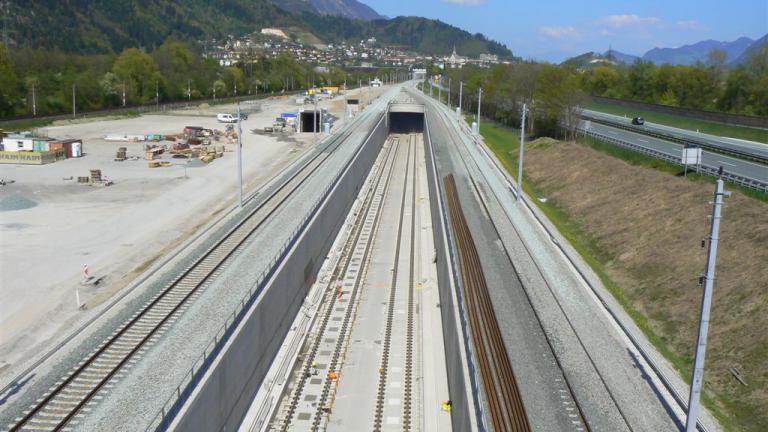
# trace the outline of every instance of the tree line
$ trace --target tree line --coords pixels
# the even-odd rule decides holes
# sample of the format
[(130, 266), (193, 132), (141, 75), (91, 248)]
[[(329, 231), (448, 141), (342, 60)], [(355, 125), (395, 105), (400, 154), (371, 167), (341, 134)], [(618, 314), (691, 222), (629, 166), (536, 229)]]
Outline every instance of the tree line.
[[(519, 128), (523, 104), (527, 104), (526, 133), (534, 135), (568, 137), (575, 129), (578, 119), (578, 110), (587, 102), (586, 95), (580, 86), (580, 76), (574, 69), (545, 63), (525, 62), (496, 65), (490, 68), (482, 68), (474, 66), (448, 70), (443, 85), (451, 85), (450, 95), (453, 106), (457, 106), (460, 92), (460, 83), (463, 83), (463, 110), (470, 115), (476, 113), (478, 100), (482, 97), (481, 115), (494, 121)], [(478, 91), (482, 87), (482, 96)]]
[(297, 90), (312, 85), (340, 85), (348, 79), (350, 84), (369, 79), (373, 75), (360, 71), (349, 74), (338, 68), (330, 68), (319, 74), (312, 65), (299, 63), (287, 53), (274, 58), (255, 57), (233, 66), (221, 66), (217, 60), (203, 57), (200, 51), (188, 43), (168, 39), (151, 53), (131, 47), (118, 54), (74, 54), (40, 48), (22, 48), (8, 49), (0, 43), (0, 118), (34, 114), (41, 115), (72, 112), (73, 99), (79, 111), (177, 101), (222, 98), (237, 95), (250, 95)]
[(581, 87), (589, 94), (665, 105), (750, 115), (764, 116), (768, 115), (768, 44), (756, 51), (743, 63), (729, 69), (727, 63), (727, 54), (718, 48), (711, 51), (706, 62), (699, 62), (693, 65), (657, 65), (651, 62), (638, 60), (630, 65), (613, 66), (605, 65), (585, 70), (581, 76)]
[(477, 108), (478, 92), (482, 86), (482, 116), (510, 126), (520, 127), (522, 104), (527, 104), (529, 112), (526, 128), (531, 134), (561, 137), (573, 134), (579, 117), (579, 110), (589, 103), (589, 95), (602, 96), (675, 106), (761, 116), (768, 115), (768, 46), (750, 56), (745, 63), (729, 69), (722, 54), (713, 50), (708, 62), (689, 66), (659, 65), (639, 60), (630, 65), (604, 65), (584, 69), (571, 64), (554, 65), (546, 63), (524, 62), (496, 65), (490, 68), (467, 67), (443, 71), (433, 66), (429, 74), (444, 76), (443, 85), (451, 84), (451, 99), (454, 106), (458, 105), (459, 83), (463, 82), (465, 112), (474, 113)]

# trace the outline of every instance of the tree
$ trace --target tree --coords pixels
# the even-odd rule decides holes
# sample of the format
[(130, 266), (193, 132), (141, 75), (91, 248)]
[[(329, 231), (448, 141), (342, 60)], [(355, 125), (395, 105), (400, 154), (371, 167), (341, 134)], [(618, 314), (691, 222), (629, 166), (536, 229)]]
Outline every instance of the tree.
[(117, 75), (112, 72), (106, 72), (103, 76), (99, 83), (101, 87), (105, 100), (106, 104), (115, 104), (119, 99), (118, 95), (122, 90), (122, 86), (120, 80)]
[(595, 68), (588, 70), (584, 75), (585, 84), (586, 90), (591, 94), (599, 96), (606, 96), (611, 90), (615, 90), (619, 86), (621, 77), (618, 71), (613, 66), (599, 66)]
[(131, 99), (135, 99), (142, 104), (154, 100), (156, 83), (163, 80), (157, 65), (151, 56), (135, 48), (129, 48), (122, 52), (115, 62), (112, 70), (117, 77), (128, 83)]
[(15, 115), (16, 107), (20, 105), (19, 89), (20, 85), (19, 81), (15, 73), (6, 47), (0, 43), (0, 115), (7, 116)]
[(585, 103), (585, 98), (579, 87), (578, 77), (570, 70), (557, 66), (546, 64), (542, 68), (537, 78), (534, 97), (537, 102), (537, 107), (544, 117), (540, 123), (540, 131), (553, 136), (561, 126), (566, 132), (566, 138), (573, 137), (580, 118), (580, 107)]
[(654, 76), (656, 67), (652, 62), (640, 60), (636, 60), (629, 68), (628, 73), (628, 91), (630, 97), (639, 100), (649, 102), (653, 101), (653, 93), (652, 81)]

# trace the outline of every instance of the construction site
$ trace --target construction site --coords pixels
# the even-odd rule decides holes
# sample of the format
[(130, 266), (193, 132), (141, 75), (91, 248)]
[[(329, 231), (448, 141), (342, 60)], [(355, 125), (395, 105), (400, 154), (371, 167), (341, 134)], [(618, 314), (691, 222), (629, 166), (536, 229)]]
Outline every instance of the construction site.
[[(5, 163), (0, 166), (0, 271), (3, 275), (4, 300), (0, 306), (0, 380), (19, 371), (38, 360), (43, 351), (62, 342), (72, 328), (83, 325), (117, 299), (129, 294), (136, 279), (154, 267), (176, 259), (174, 252), (199, 241), (198, 236), (232, 211), (238, 201), (238, 126), (241, 131), (243, 186), (244, 195), (249, 196), (328, 136), (319, 129), (303, 133), (279, 121), (287, 113), (299, 111), (295, 98), (285, 96), (246, 102), (236, 106), (209, 106), (124, 119), (56, 124), (33, 131), (34, 137), (56, 137), (57, 142), (79, 142), (81, 154), (48, 164)], [(343, 95), (317, 101), (316, 108), (335, 129), (349, 119)], [(386, 89), (374, 89), (363, 92), (349, 91), (366, 104)], [(219, 122), (217, 113), (238, 113), (243, 113), (241, 124)]]

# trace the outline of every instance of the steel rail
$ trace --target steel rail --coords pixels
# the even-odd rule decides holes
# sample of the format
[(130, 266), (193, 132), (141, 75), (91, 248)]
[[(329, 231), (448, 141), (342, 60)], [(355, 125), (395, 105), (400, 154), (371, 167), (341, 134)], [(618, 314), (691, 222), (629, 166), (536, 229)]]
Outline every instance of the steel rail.
[[(553, 243), (575, 270), (581, 280), (599, 300), (601, 305), (608, 314), (613, 322), (621, 329), (621, 333), (627, 337), (632, 345), (648, 364), (665, 389), (670, 393), (678, 406), (683, 412), (687, 411), (687, 403), (684, 398), (667, 377), (635, 335), (631, 332), (627, 326), (607, 304), (605, 297), (591, 282), (571, 254), (556, 240), (555, 234), (544, 222), (534, 208), (524, 196), (522, 202), (528, 209), (538, 224), (551, 239)], [(517, 198), (516, 184), (503, 169), (497, 159), (490, 154), (488, 149), (475, 137), (474, 141), (506, 184), (513, 196)], [(697, 430), (701, 432), (708, 432), (708, 428), (699, 419), (697, 423)], [(624, 143), (616, 142), (618, 144), (624, 145)], [(662, 400), (665, 405), (667, 400)], [(611, 137), (603, 137), (609, 139)]]
[(415, 253), (416, 219), (417, 208), (416, 207), (416, 192), (419, 186), (417, 170), (417, 147), (418, 141), (414, 135), (411, 135), (410, 146), (413, 150), (412, 173), (412, 179), (411, 183), (412, 189), (410, 252), (410, 267), (408, 283), (408, 296), (407, 311), (406, 334), (406, 352), (404, 368), (403, 413), (403, 430), (407, 432), (412, 429), (411, 420), (412, 416), (413, 392), (413, 361), (414, 315), (415, 266)]
[[(333, 140), (336, 144), (330, 152), (321, 151), (279, 188), (275, 189), (267, 199), (234, 226), (191, 265), (186, 268), (142, 309), (112, 335), (93, 353), (37, 403), (9, 430), (13, 432), (22, 430), (52, 404), (69, 405), (56, 401), (57, 397), (68, 391), (72, 392), (71, 385), (78, 380), (92, 383), (83, 395), (81, 390), (78, 400), (74, 407), (66, 409), (63, 417), (59, 415), (60, 420), (41, 420), (43, 424), (52, 425), (51, 430), (62, 430), (117, 373), (120, 369), (144, 347), (147, 343), (188, 301), (265, 221), (308, 179), (315, 173), (343, 142), (345, 138)], [(257, 221), (251, 228), (247, 225), (257, 213), (273, 202), (278, 195), (287, 191), (258, 223)], [(108, 372), (97, 373), (87, 370), (98, 361), (105, 362), (108, 366)], [(116, 362), (105, 360), (105, 355), (109, 350), (117, 353), (109, 353), (111, 357), (117, 356), (122, 359)], [(149, 330), (138, 330), (131, 334), (140, 322), (144, 328), (149, 324)], [(152, 317), (156, 307), (161, 310), (159, 319)], [(171, 300), (170, 305), (161, 303), (167, 298)], [(130, 347), (127, 351), (119, 346), (121, 345)], [(85, 373), (96, 378), (84, 378)], [(347, 131), (346, 138), (353, 132)], [(121, 340), (125, 336), (127, 343)], [(209, 258), (214, 261), (206, 263)], [(297, 183), (289, 188), (292, 182)], [(184, 279), (190, 277), (189, 281)]]
[[(298, 382), (293, 391), (288, 410), (281, 422), (281, 430), (285, 431), (289, 430), (293, 416), (306, 383), (307, 378), (311, 375), (310, 370), (318, 350), (337, 299), (336, 293), (328, 286), (323, 296), (322, 303), (327, 305), (316, 337), (312, 340), (309, 352), (305, 359)], [(377, 173), (375, 184), (371, 187), (370, 192), (362, 206), (363, 210), (359, 214), (359, 218), (343, 248), (341, 265), (337, 265), (330, 279), (330, 283), (336, 282), (341, 274), (345, 274), (351, 263), (351, 253), (360, 238), (363, 229), (363, 222), (368, 214), (372, 203), (378, 192), (379, 186), (387, 166), (396, 143), (392, 144)], [(390, 164), (386, 178), (391, 177), (394, 164)], [(325, 404), (318, 404), (320, 410)], [(377, 221), (381, 214), (376, 214)], [(355, 284), (355, 291), (358, 285)]]
[(399, 267), (399, 261), (403, 232), (406, 204), (409, 164), (412, 148), (409, 144), (407, 151), (406, 158), (406, 167), (405, 174), (403, 178), (403, 191), (401, 199), (395, 250), (394, 262), (390, 285), (389, 298), (387, 302), (386, 319), (384, 330), (384, 337), (382, 343), (382, 356), (380, 361), (376, 400), (373, 421), (373, 430), (378, 432), (382, 429), (383, 421), (384, 399), (386, 395), (386, 389), (389, 367), (389, 362), (394, 314), (395, 303), (397, 292), (397, 279)]
[[(128, 288), (99, 312), (41, 356), (20, 373), (19, 373), (0, 389), (0, 400), (7, 399), (19, 389), (25, 383), (24, 378), (29, 377), (35, 369), (49, 359), (82, 333), (138, 287), (142, 283), (159, 272), (167, 264), (187, 251), (188, 247), (216, 228), (219, 223), (239, 211), (239, 207), (235, 205), (208, 226), (197, 233), (176, 251), (165, 257), (155, 268), (144, 273)], [(262, 185), (256, 188), (245, 197), (243, 206), (250, 205), (258, 197), (268, 197), (255, 205), (258, 207), (264, 206), (274, 191), (282, 188), (324, 152), (341, 139), (346, 139), (351, 135), (350, 124), (346, 123), (338, 134), (320, 142), (322, 144), (296, 159)]]
[(503, 431), (531, 431), (527, 414), (499, 327), (491, 301), (477, 250), (461, 206), (454, 178), (452, 173), (443, 179), (452, 229), (455, 236), (463, 291), (467, 300), (469, 318), (472, 337), (475, 343), (482, 380), (489, 408), (491, 420), (494, 430)]

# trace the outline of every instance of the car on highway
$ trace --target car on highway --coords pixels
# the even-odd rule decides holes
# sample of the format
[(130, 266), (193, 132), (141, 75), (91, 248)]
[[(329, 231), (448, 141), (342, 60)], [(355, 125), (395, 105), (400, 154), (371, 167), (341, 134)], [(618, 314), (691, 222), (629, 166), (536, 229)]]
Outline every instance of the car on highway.
[(641, 117), (634, 117), (632, 120), (632, 124), (635, 125), (644, 125), (645, 122), (643, 118)]
[(222, 123), (234, 123), (238, 121), (237, 116), (231, 114), (223, 113), (219, 113), (217, 116), (217, 120)]

